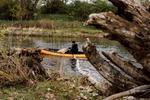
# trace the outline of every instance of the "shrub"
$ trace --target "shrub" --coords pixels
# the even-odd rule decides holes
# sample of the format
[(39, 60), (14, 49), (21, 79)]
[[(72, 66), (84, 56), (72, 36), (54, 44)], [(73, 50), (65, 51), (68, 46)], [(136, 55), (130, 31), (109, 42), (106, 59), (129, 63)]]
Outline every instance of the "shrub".
[(14, 18), (13, 13), (14, 10), (16, 5), (16, 1), (14, 0), (0, 0), (0, 19), (5, 19), (9, 20)]
[(41, 13), (44, 14), (49, 14), (47, 13), (54, 14), (66, 14), (67, 12), (67, 6), (63, 1), (59, 0), (49, 0), (51, 1), (47, 1), (46, 5), (42, 6), (41, 9)]
[(87, 19), (88, 15), (92, 13), (98, 13), (107, 11), (111, 11), (115, 12), (116, 10), (116, 8), (110, 3), (106, 1), (101, 0), (97, 0), (92, 3), (84, 2), (82, 2), (77, 0), (75, 1), (71, 4), (70, 5), (70, 9), (69, 14), (75, 17), (76, 18), (80, 19), (78, 20), (83, 20)]

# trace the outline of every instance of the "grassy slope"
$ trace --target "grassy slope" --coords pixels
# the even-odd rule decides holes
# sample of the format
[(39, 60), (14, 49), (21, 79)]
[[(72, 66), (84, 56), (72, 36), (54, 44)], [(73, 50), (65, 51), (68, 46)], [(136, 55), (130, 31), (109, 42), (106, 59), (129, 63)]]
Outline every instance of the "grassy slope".
[[(85, 99), (92, 100), (97, 100), (95, 99), (101, 100), (102, 98), (94, 88), (88, 84), (86, 83), (85, 85), (85, 81), (84, 79), (80, 78), (82, 79), (59, 79), (59, 78), (55, 80), (54, 79), (47, 81), (42, 82), (38, 82), (36, 85), (28, 87), (19, 86), (13, 87), (5, 87), (1, 88), (0, 93), (0, 99), (5, 100), (24, 100), (46, 100), (44, 99), (53, 100), (81, 100)], [(84, 82), (82, 81), (84, 80)]]

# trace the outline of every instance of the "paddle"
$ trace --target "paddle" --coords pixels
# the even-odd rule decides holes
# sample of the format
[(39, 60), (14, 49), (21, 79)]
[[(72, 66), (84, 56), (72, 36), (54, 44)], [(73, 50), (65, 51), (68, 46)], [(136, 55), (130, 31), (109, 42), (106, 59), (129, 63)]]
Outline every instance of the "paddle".
[(64, 48), (60, 49), (56, 52), (63, 53), (63, 54), (66, 53), (68, 50), (68, 48)]

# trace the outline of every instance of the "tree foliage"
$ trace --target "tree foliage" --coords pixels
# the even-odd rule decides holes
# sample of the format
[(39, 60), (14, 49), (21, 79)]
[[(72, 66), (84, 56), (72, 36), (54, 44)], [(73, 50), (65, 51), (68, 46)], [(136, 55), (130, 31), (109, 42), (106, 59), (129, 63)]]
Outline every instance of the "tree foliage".
[(62, 0), (48, 0), (45, 5), (41, 7), (41, 13), (48, 14), (48, 13), (53, 14), (57, 14), (57, 13), (61, 14), (64, 13), (62, 14), (66, 13), (67, 9), (66, 0), (65, 2)]
[(14, 19), (18, 19), (25, 20), (32, 19), (34, 16), (34, 14), (36, 10), (36, 6), (39, 0), (1, 0), (0, 3), (0, 12), (1, 10), (0, 15), (0, 19), (7, 19), (9, 20)]
[(19, 8), (16, 14), (17, 16), (16, 17), (20, 19), (23, 19), (28, 20), (33, 18), (34, 16), (35, 11), (36, 13), (36, 6), (39, 0), (20, 0), (19, 3), (19, 7), (17, 8)]
[(72, 2), (68, 3), (68, 0), (41, 0), (45, 3), (37, 9), (37, 5), (39, 0), (1, 0), (0, 3), (0, 11), (3, 11), (1, 12), (0, 13), (0, 19), (10, 19), (8, 20), (15, 19), (26, 20), (33, 19), (35, 14), (35, 13), (39, 12), (39, 14), (66, 14), (72, 16), (77, 19), (82, 20), (87, 19), (88, 15), (91, 13), (95, 13), (105, 11), (110, 11), (108, 10), (114, 11), (116, 10), (114, 6), (106, 1), (100, 0), (91, 0), (91, 2), (85, 2), (78, 0), (72, 0)]
[(45, 6), (41, 7), (41, 13), (48, 14), (48, 13), (51, 14), (67, 14), (74, 17), (75, 18), (79, 19), (80, 20), (88, 19), (87, 18), (90, 13), (95, 13), (105, 11), (116, 11), (116, 8), (111, 4), (106, 1), (100, 0), (92, 1), (89, 3), (90, 2), (85, 2), (78, 0), (72, 0), (72, 2), (68, 4), (65, 2), (63, 1), (65, 0), (51, 0), (47, 2)]
[(116, 11), (116, 8), (112, 5), (107, 2), (108, 1), (98, 0), (94, 1), (91, 3), (86, 2), (82, 2), (77, 0), (78, 1), (75, 1), (71, 4), (74, 6), (70, 6), (74, 9), (73, 10), (71, 9), (72, 16), (76, 17), (76, 18), (84, 20), (85, 19), (87, 19), (88, 15), (92, 13), (97, 13), (105, 11)]
[(6, 19), (7, 20), (15, 18), (13, 16), (13, 10), (14, 10), (16, 5), (16, 1), (14, 0), (0, 0), (0, 19)]

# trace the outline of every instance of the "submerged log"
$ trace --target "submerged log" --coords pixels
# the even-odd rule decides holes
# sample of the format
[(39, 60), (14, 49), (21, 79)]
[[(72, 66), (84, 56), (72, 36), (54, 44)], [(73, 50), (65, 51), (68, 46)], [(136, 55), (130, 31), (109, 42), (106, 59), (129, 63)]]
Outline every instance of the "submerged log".
[[(147, 8), (140, 4), (141, 3), (137, 0), (108, 0), (111, 2), (118, 8), (118, 15), (117, 15), (112, 12), (106, 12), (94, 14), (89, 15), (89, 19), (87, 20), (85, 24), (88, 25), (93, 25), (102, 30), (105, 32), (110, 33), (104, 38), (112, 39), (120, 42), (133, 56), (136, 60), (135, 62), (132, 61), (128, 59), (128, 60), (123, 57), (120, 56), (116, 53), (109, 53), (98, 51), (101, 53), (98, 53), (95, 46), (90, 43), (83, 48), (84, 51), (87, 57), (90, 62), (98, 71), (103, 77), (115, 86), (117, 85), (118, 89), (121, 91), (130, 89), (137, 86), (150, 84), (150, 31), (150, 14), (147, 9)], [(125, 80), (129, 81), (127, 82), (123, 81)], [(136, 65), (133, 63), (137, 63)]]

